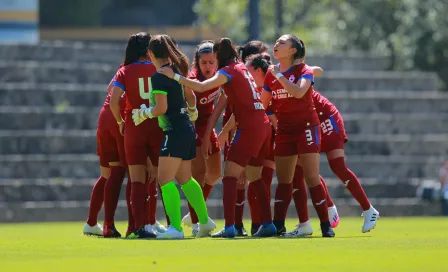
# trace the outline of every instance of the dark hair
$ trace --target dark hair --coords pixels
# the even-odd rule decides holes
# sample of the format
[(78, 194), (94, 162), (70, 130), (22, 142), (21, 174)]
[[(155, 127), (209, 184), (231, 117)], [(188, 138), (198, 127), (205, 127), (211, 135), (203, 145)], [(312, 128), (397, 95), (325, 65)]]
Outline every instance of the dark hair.
[(187, 76), (189, 68), (188, 60), (186, 56), (179, 50), (172, 40), (169, 35), (157, 35), (152, 38), (149, 44), (149, 50), (153, 53), (156, 58), (161, 59), (169, 59), (172, 63), (172, 67), (174, 71), (183, 75), (183, 76)]
[(125, 66), (138, 61), (140, 57), (146, 57), (149, 44), (151, 37), (148, 33), (144, 32), (139, 32), (139, 33), (131, 35), (128, 40), (128, 43), (126, 49), (125, 57), (123, 63)]
[(247, 57), (251, 55), (266, 52), (268, 51), (268, 46), (262, 42), (257, 40), (253, 40), (248, 42), (243, 46), (238, 47), (238, 49), (239, 55), (242, 61), (245, 62)]
[(217, 54), (218, 65), (218, 69), (219, 69), (226, 66), (230, 61), (238, 61), (239, 59), (234, 43), (228, 38), (222, 38), (216, 42), (215, 43), (213, 47), (213, 51)]
[(213, 53), (213, 50), (214, 42), (210, 40), (204, 40), (197, 46), (195, 52), (192, 64), (193, 69), (200, 71), (199, 64), (199, 60), (202, 53)]
[(255, 54), (251, 55), (246, 58), (246, 66), (251, 66), (255, 69), (261, 68), (266, 75), (269, 65), (271, 65), (272, 64), (270, 60), (270, 56), (268, 54), (264, 53), (262, 54)]
[(295, 50), (297, 50), (293, 57), (294, 60), (299, 60), (303, 62), (305, 60), (306, 54), (305, 46), (304, 42), (294, 35), (292, 34), (286, 34), (287, 40), (291, 41), (292, 43), (292, 47), (297, 49)]

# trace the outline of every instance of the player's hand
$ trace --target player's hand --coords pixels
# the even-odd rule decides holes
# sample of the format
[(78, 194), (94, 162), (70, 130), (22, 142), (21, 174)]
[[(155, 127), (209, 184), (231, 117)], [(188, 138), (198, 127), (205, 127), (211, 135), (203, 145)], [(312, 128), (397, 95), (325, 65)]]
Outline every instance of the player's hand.
[(145, 104), (140, 105), (140, 109), (133, 109), (132, 112), (132, 118), (135, 125), (137, 126), (144, 121), (149, 118), (147, 114), (145, 113), (149, 110), (150, 112), (150, 108), (147, 108)]
[(276, 76), (277, 73), (280, 73), (280, 70), (278, 66), (276, 65), (270, 65), (268, 69), (272, 74), (272, 75)]
[(119, 125), (118, 123), (119, 127), (119, 130), (121, 135), (124, 136), (124, 131), (125, 125), (123, 119)]
[(221, 149), (224, 149), (225, 145), (229, 145), (229, 132), (227, 132), (221, 131), (218, 136), (218, 140), (219, 146)]
[(175, 74), (172, 68), (167, 66), (165, 67), (163, 67), (158, 70), (158, 72), (172, 79), (174, 78), (174, 74)]
[(247, 179), (246, 174), (246, 170), (244, 169), (241, 173), (241, 174), (237, 182), (237, 184), (242, 185), (244, 185), (246, 183)]
[(195, 106), (194, 110), (192, 110), (189, 108), (188, 107), (187, 112), (189, 116), (190, 121), (192, 121), (193, 122), (197, 120), (198, 116), (198, 111), (196, 107)]
[(211, 144), (210, 137), (203, 139), (203, 141), (201, 147), (201, 151), (205, 159), (207, 159), (209, 155), (210, 153), (211, 155), (210, 149), (211, 151)]

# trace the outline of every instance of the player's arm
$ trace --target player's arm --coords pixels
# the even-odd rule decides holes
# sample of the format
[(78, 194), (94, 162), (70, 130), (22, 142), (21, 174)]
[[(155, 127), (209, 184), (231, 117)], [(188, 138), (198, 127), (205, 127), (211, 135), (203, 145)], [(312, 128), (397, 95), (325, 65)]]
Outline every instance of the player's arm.
[(186, 101), (190, 110), (195, 110), (196, 108), (196, 95), (195, 95), (193, 90), (189, 88), (185, 88), (184, 90), (185, 96)]
[(221, 133), (230, 133), (230, 131), (234, 129), (236, 127), (236, 123), (234, 114), (232, 112), (232, 114), (228, 121), (224, 126), (222, 129)]
[(165, 114), (168, 108), (168, 100), (167, 96), (169, 87), (167, 84), (166, 79), (162, 76), (158, 75), (151, 78), (152, 90), (151, 92), (154, 96), (155, 104), (148, 108), (145, 107), (141, 108), (135, 116), (133, 114), (134, 123), (139, 123), (143, 120), (147, 118), (154, 118)]
[(120, 99), (124, 92), (124, 91), (121, 87), (117, 86), (113, 86), (110, 100), (110, 106), (109, 104), (112, 113), (118, 124), (120, 124), (122, 121), (123, 123), (123, 118), (121, 117), (120, 108)]
[(229, 76), (221, 73), (216, 73), (213, 77), (202, 82), (198, 82), (198, 81), (187, 78), (181, 75), (177, 74), (169, 67), (162, 67), (158, 72), (165, 75), (170, 78), (177, 80), (181, 84), (198, 92), (204, 92), (211, 89), (216, 88), (226, 83), (230, 80)]
[(312, 66), (310, 67), (313, 72), (313, 75), (317, 77), (322, 75), (323, 73), (323, 69), (321, 67), (317, 66)]
[(261, 94), (261, 100), (265, 109), (267, 109), (272, 98), (272, 91), (265, 89), (269, 87), (267, 87), (263, 86), (263, 90)]
[(300, 98), (303, 97), (311, 85), (313, 81), (313, 76), (310, 74), (306, 74), (302, 76), (298, 79), (296, 83), (291, 82), (286, 78), (285, 78), (276, 65), (270, 65), (269, 69), (273, 76), (274, 75), (283, 87), (283, 88), (287, 90), (289, 94), (296, 98)]
[(219, 97), (214, 109), (211, 115), (208, 120), (206, 128), (204, 135), (204, 139), (209, 139), (214, 127), (216, 126), (216, 124), (220, 117), (227, 104), (227, 100), (225, 96), (226, 95), (221, 94)]

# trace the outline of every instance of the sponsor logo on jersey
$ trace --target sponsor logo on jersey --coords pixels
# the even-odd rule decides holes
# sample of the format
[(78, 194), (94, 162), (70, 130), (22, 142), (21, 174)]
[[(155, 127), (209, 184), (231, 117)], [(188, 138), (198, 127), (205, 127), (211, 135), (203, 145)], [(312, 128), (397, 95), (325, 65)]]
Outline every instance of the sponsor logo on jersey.
[(275, 91), (272, 91), (272, 95), (273, 99), (282, 99), (294, 97), (286, 90), (284, 89), (279, 89)]
[(221, 93), (221, 89), (219, 89), (210, 94), (206, 97), (204, 97), (199, 100), (200, 104), (204, 104), (213, 103), (219, 95)]

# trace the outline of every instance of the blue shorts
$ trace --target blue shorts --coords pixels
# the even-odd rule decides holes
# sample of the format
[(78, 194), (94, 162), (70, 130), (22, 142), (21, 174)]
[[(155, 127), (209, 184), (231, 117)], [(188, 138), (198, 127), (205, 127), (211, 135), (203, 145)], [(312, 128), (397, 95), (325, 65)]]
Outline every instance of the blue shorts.
[(168, 131), (164, 131), (165, 135), (160, 151), (160, 157), (171, 157), (180, 158), (183, 160), (191, 160), (196, 158), (196, 134), (194, 126), (190, 122), (190, 124), (180, 127), (176, 127), (175, 129)]

